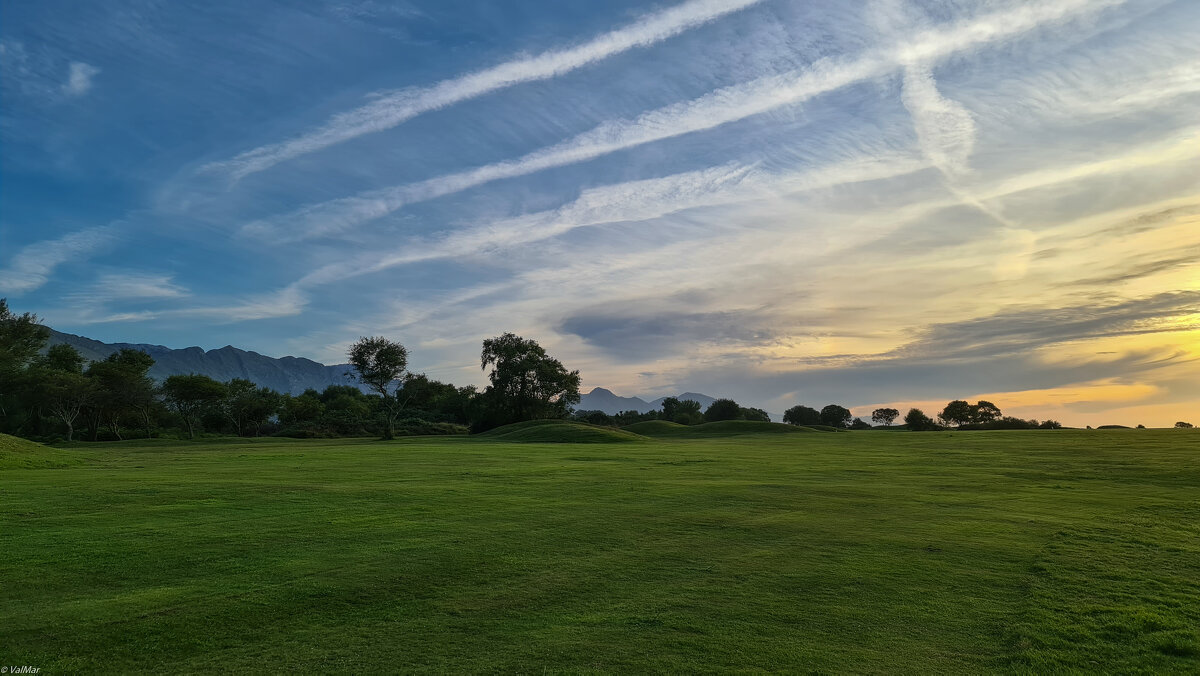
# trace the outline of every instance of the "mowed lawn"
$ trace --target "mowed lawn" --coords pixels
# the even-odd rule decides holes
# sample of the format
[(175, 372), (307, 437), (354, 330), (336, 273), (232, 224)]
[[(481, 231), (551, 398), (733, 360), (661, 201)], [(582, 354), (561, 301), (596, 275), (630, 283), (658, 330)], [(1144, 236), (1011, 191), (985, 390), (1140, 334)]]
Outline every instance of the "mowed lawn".
[(531, 444), (455, 437), (398, 440), (137, 442), (54, 451), (65, 468), (0, 468), (0, 664), (40, 666), (43, 674), (76, 671), (616, 672), (769, 670), (874, 673), (915, 672), (1200, 671), (1200, 429), (936, 433), (872, 432), (753, 435), (587, 444)]

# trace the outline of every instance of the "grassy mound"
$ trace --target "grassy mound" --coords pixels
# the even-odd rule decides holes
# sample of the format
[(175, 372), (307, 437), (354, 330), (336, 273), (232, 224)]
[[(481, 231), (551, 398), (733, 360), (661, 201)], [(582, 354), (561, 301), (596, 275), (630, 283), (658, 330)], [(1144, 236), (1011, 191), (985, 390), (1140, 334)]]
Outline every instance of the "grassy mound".
[(41, 444), (5, 434), (0, 434), (0, 469), (25, 468), (49, 468), (64, 467), (80, 463), (80, 458), (74, 453), (60, 449), (52, 448)]
[(646, 438), (632, 432), (578, 422), (561, 420), (536, 420), (512, 424), (493, 429), (478, 436), (509, 442), (550, 443), (614, 443), (636, 441)]
[(795, 426), (780, 423), (738, 420), (730, 420), (686, 426), (664, 421), (648, 421), (627, 426), (624, 430), (651, 437), (685, 437), (689, 438), (715, 436), (730, 436), (756, 434), (784, 434), (814, 432), (812, 428)]
[(688, 426), (673, 422), (664, 420), (650, 420), (636, 423), (623, 427), (623, 430), (637, 434), (647, 436), (660, 436), (688, 430)]

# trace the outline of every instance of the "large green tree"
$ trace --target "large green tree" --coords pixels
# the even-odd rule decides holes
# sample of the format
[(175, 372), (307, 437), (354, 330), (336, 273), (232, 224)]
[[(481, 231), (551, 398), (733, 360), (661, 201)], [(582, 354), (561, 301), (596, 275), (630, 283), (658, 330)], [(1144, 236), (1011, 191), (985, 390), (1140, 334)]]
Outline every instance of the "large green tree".
[(227, 395), (226, 385), (205, 375), (193, 374), (184, 375), (179, 374), (170, 376), (163, 382), (162, 393), (167, 403), (182, 419), (190, 437), (194, 438), (200, 419), (207, 413), (216, 409)]
[(103, 360), (90, 364), (86, 372), (95, 389), (95, 397), (89, 408), (89, 422), (94, 440), (100, 427), (104, 426), (119, 440), (122, 420), (135, 417), (143, 422), (148, 436), (150, 428), (150, 413), (154, 404), (154, 384), (147, 374), (154, 363), (153, 357), (143, 351), (125, 348), (111, 354)]
[(256, 434), (259, 427), (278, 411), (282, 402), (279, 394), (267, 387), (260, 387), (250, 380), (235, 378), (226, 383), (227, 394), (222, 403), (222, 411), (234, 426), (238, 436), (246, 436), (252, 428)]
[(704, 413), (704, 418), (706, 422), (712, 422), (741, 419), (742, 413), (741, 407), (732, 399), (723, 398), (718, 399), (711, 403)]
[(481, 353), (481, 369), (492, 367), (489, 377), (490, 384), (481, 395), (486, 410), (485, 415), (486, 426), (529, 420), (566, 417), (574, 404), (580, 401), (579, 387), (581, 379), (578, 371), (568, 371), (560, 361), (552, 357), (534, 340), (525, 339), (510, 332), (484, 340)]
[(348, 351), (349, 362), (361, 383), (381, 397), (381, 407), (384, 417), (384, 439), (394, 439), (395, 421), (404, 404), (398, 395), (408, 374), (408, 351), (401, 343), (391, 341), (383, 337), (361, 337)]
[(820, 412), (814, 408), (802, 405), (797, 405), (788, 409), (784, 412), (783, 421), (791, 425), (804, 426), (816, 425), (821, 424), (821, 419)]
[(12, 375), (26, 368), (48, 341), (50, 333), (48, 328), (40, 324), (37, 316), (30, 313), (17, 315), (10, 311), (6, 298), (0, 298), (0, 383), (7, 384)]
[(52, 347), (32, 363), (30, 376), (34, 384), (35, 397), (40, 406), (63, 423), (66, 429), (66, 441), (73, 441), (75, 423), (94, 399), (96, 391), (94, 384), (83, 373), (84, 358), (72, 346), (61, 344)]
[(662, 419), (686, 425), (691, 425), (703, 422), (703, 416), (700, 403), (689, 399), (681, 400), (675, 397), (667, 397), (662, 402)]
[(18, 315), (11, 312), (6, 299), (0, 297), (0, 420), (6, 429), (11, 423), (10, 412), (23, 411), (27, 415), (32, 404), (31, 389), (34, 382), (29, 376), (28, 367), (49, 339), (50, 330), (41, 325), (37, 316), (30, 313)]
[(966, 400), (953, 400), (947, 404), (938, 416), (946, 425), (960, 426), (969, 424), (973, 422), (974, 416), (971, 405)]
[(853, 420), (853, 415), (848, 409), (840, 405), (835, 404), (831, 404), (822, 408), (820, 415), (821, 424), (828, 426), (840, 428), (845, 428), (849, 427)]
[(891, 426), (901, 413), (896, 408), (877, 408), (872, 413), (872, 421), (879, 425)]

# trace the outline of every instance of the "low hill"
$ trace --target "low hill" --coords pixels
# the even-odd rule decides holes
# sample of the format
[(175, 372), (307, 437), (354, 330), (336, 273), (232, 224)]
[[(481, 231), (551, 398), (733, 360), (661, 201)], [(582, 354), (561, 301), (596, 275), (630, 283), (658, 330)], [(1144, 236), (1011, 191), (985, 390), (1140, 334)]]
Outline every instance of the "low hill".
[(627, 431), (612, 428), (565, 420), (534, 420), (502, 426), (475, 436), (509, 442), (554, 443), (617, 443), (644, 440), (643, 436)]
[(669, 421), (661, 420), (652, 420), (635, 423), (621, 428), (626, 431), (646, 436), (663, 436), (682, 433), (688, 431), (688, 426)]
[(345, 376), (351, 368), (346, 364), (329, 366), (308, 359), (289, 356), (275, 358), (229, 346), (206, 351), (199, 347), (174, 349), (160, 345), (121, 343), (107, 343), (76, 335), (52, 330), (49, 345), (64, 344), (72, 346), (89, 361), (98, 361), (119, 350), (127, 348), (144, 351), (156, 360), (148, 375), (160, 382), (170, 375), (192, 373), (206, 375), (220, 381), (242, 378), (283, 393), (298, 394), (309, 388), (323, 390), (330, 385), (357, 385)]
[(19, 468), (55, 468), (78, 464), (81, 460), (80, 456), (73, 452), (54, 448), (16, 437), (0, 433), (0, 470)]
[(811, 428), (795, 426), (781, 423), (735, 420), (705, 423), (692, 426), (686, 426), (666, 421), (648, 421), (627, 426), (623, 430), (650, 437), (686, 437), (731, 436), (757, 434), (776, 434), (811, 433), (817, 431)]

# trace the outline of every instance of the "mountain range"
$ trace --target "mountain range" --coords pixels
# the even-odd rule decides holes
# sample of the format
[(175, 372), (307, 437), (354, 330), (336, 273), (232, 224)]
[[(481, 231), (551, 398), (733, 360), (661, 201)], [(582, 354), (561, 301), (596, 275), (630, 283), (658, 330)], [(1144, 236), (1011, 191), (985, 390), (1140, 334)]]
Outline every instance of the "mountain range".
[(243, 378), (283, 393), (299, 394), (309, 387), (320, 391), (331, 385), (345, 385), (358, 386), (348, 375), (350, 368), (349, 364), (326, 365), (304, 358), (290, 356), (274, 358), (230, 346), (206, 351), (198, 347), (174, 349), (159, 345), (120, 343), (106, 343), (85, 337), (51, 330), (49, 345), (66, 344), (75, 348), (88, 361), (98, 361), (121, 349), (130, 348), (148, 353), (155, 361), (148, 374), (159, 383), (170, 375), (195, 373), (209, 376), (220, 381)]
[[(661, 409), (662, 401), (667, 397), (661, 397), (648, 401), (638, 397), (625, 397), (619, 396), (604, 388), (597, 387), (582, 396), (580, 401), (575, 408), (579, 410), (598, 410), (611, 415), (624, 411), (634, 410), (643, 413)], [(692, 400), (700, 403), (702, 410), (707, 408), (716, 398), (704, 394), (689, 392), (677, 395), (679, 400)]]

